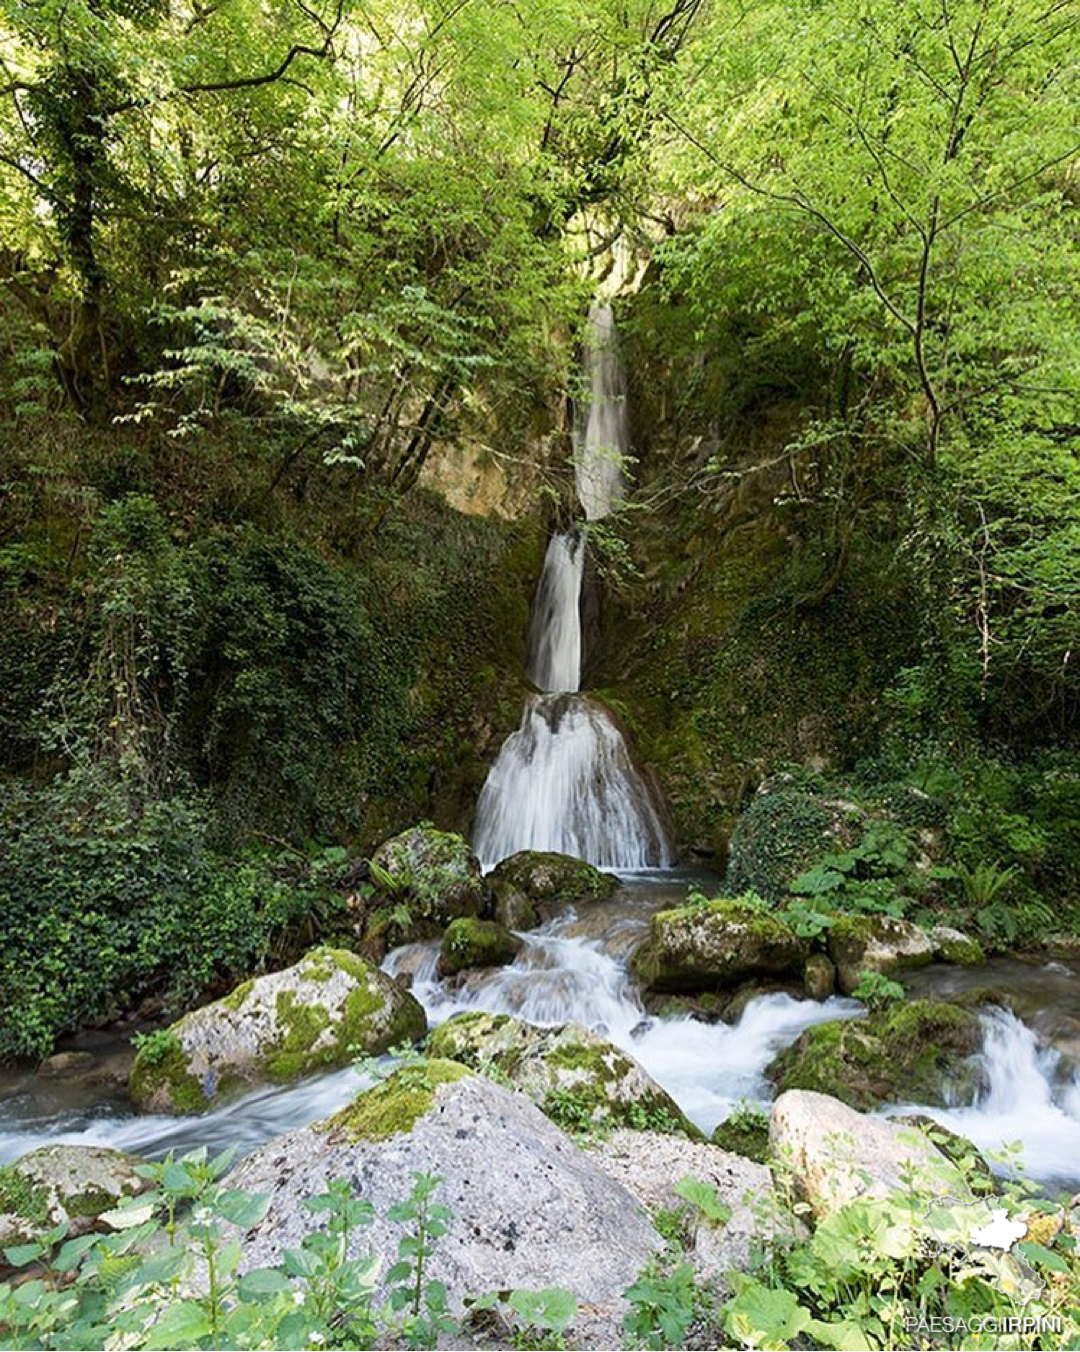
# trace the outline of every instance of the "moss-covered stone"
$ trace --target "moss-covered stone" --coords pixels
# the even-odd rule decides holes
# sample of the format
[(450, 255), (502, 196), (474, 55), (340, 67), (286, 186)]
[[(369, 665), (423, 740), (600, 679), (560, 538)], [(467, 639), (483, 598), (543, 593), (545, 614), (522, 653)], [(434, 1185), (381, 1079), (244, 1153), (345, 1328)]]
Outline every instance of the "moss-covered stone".
[(719, 899), (658, 912), (651, 920), (648, 937), (632, 954), (631, 967), (647, 988), (656, 991), (693, 991), (730, 987), (756, 976), (800, 976), (808, 947), (784, 921), (744, 901)]
[(288, 1082), (315, 1071), (344, 1064), (358, 1052), (375, 1054), (404, 1043), (418, 1041), (426, 1031), (426, 1017), (415, 998), (353, 952), (323, 946), (312, 950), (293, 967), (255, 979), (224, 999), (190, 1013), (172, 1027), (142, 1042), (128, 1082), (133, 1102), (147, 1110), (186, 1113), (203, 1111), (213, 1102), (251, 1083)]
[(771, 901), (780, 902), (788, 895), (788, 886), (820, 856), (849, 847), (860, 834), (865, 818), (858, 805), (848, 800), (831, 799), (794, 787), (778, 787), (755, 798), (738, 819), (731, 837), (726, 883), (733, 893), (753, 891)]
[(521, 851), (500, 862), (491, 875), (493, 885), (509, 884), (517, 888), (533, 903), (580, 903), (607, 899), (618, 889), (618, 879), (612, 874), (603, 872), (584, 860), (555, 852)]
[(371, 916), (369, 928), (389, 935), (389, 942), (402, 943), (436, 935), (455, 918), (466, 916), (480, 917), (488, 913), (490, 896), (479, 861), (463, 836), (426, 826), (415, 826), (383, 843), (371, 857), (371, 872), (379, 903)]
[(886, 1102), (914, 1101), (944, 1106), (952, 1090), (972, 1088), (977, 1077), (971, 1059), (983, 1044), (978, 1016), (952, 1004), (928, 1000), (912, 1000), (864, 1018), (817, 1025), (806, 1030), (793, 1045), (781, 1052), (765, 1071), (779, 1092), (798, 1088), (829, 1094), (864, 1112)]
[(717, 1126), (711, 1139), (712, 1145), (763, 1164), (768, 1157), (769, 1117), (766, 1111), (751, 1105), (737, 1106), (726, 1120)]
[(538, 1028), (508, 1016), (472, 1012), (450, 1019), (434, 1030), (429, 1041), (429, 1055), (458, 1061), (493, 1078), (507, 1082), (529, 1094), (551, 1118), (570, 1130), (589, 1130), (600, 1127), (623, 1126), (696, 1136), (700, 1135), (671, 1098), (627, 1053), (579, 1025), (571, 1024), (556, 1028)]
[(947, 926), (936, 926), (931, 932), (930, 937), (934, 947), (934, 956), (937, 961), (964, 966), (981, 966), (986, 960), (984, 951), (979, 943), (962, 932)]
[(453, 976), (467, 969), (501, 966), (513, 961), (522, 944), (508, 929), (496, 922), (464, 917), (451, 922), (444, 934), (440, 949), (438, 964), (439, 973), (444, 976)]
[(818, 1001), (824, 1001), (832, 995), (835, 989), (837, 974), (835, 964), (823, 953), (812, 953), (807, 960), (804, 972), (804, 989), (808, 998)]
[(829, 929), (828, 940), (829, 956), (836, 965), (839, 987), (844, 994), (851, 994), (857, 986), (864, 971), (886, 974), (927, 966), (933, 960), (934, 946), (927, 934), (911, 922), (884, 915), (845, 915), (837, 918)]
[(97, 1146), (50, 1144), (29, 1152), (11, 1164), (0, 1168), (0, 1247), (39, 1238), (53, 1227), (65, 1223), (71, 1236), (85, 1233), (102, 1213), (115, 1207), (121, 1198), (138, 1194), (150, 1185), (135, 1172), (141, 1161), (131, 1155)]
[(350, 1140), (381, 1140), (397, 1134), (411, 1131), (416, 1122), (428, 1113), (434, 1105), (436, 1091), (439, 1085), (457, 1081), (472, 1073), (466, 1066), (451, 1060), (429, 1058), (403, 1067), (376, 1086), (359, 1094), (354, 1101), (321, 1124), (320, 1130), (340, 1133)]
[(32, 1223), (44, 1224), (48, 1215), (48, 1199), (44, 1188), (32, 1181), (12, 1165), (2, 1165), (0, 1169), (0, 1214), (8, 1214)]
[(490, 882), (493, 900), (494, 919), (511, 931), (526, 931), (537, 927), (542, 922), (539, 913), (529, 898), (517, 885), (506, 880), (492, 878)]

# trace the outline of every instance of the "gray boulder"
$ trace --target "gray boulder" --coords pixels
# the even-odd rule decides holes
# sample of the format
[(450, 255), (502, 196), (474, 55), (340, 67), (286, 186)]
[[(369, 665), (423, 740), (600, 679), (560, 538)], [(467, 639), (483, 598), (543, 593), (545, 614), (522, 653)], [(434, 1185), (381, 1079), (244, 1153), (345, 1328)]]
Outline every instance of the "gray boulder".
[(498, 887), (512, 886), (533, 903), (576, 903), (608, 899), (618, 888), (617, 876), (602, 871), (586, 861), (573, 856), (548, 851), (521, 851), (499, 862), (491, 875), (491, 882)]
[(290, 1082), (316, 1070), (346, 1064), (356, 1052), (379, 1053), (397, 1045), (418, 1040), (426, 1031), (426, 1016), (415, 998), (385, 974), (347, 950), (317, 947), (292, 967), (245, 982), (228, 996), (192, 1012), (143, 1043), (132, 1068), (128, 1093), (141, 1110), (168, 1113), (201, 1113), (217, 1099), (251, 1084)]
[(9, 1165), (0, 1167), (0, 1247), (27, 1242), (66, 1221), (71, 1237), (92, 1230), (99, 1215), (114, 1208), (122, 1197), (137, 1195), (150, 1185), (134, 1171), (141, 1161), (136, 1157), (104, 1147), (58, 1144), (37, 1148)]
[(272, 1265), (319, 1223), (303, 1200), (324, 1190), (330, 1180), (343, 1178), (374, 1206), (376, 1221), (355, 1236), (355, 1251), (395, 1255), (402, 1230), (387, 1219), (388, 1208), (409, 1196), (417, 1172), (441, 1177), (436, 1199), (450, 1208), (453, 1219), (425, 1269), (430, 1279), (445, 1282), (453, 1309), (460, 1315), (464, 1296), (514, 1288), (565, 1287), (590, 1306), (603, 1338), (618, 1338), (622, 1293), (663, 1243), (637, 1201), (525, 1098), (453, 1062), (433, 1060), (404, 1067), (330, 1119), (276, 1138), (247, 1157), (229, 1178), (232, 1186), (271, 1197), (267, 1216), (243, 1236), (243, 1267)]
[(862, 1196), (883, 1197), (905, 1188), (908, 1174), (915, 1170), (929, 1192), (942, 1196), (965, 1197), (969, 1191), (960, 1172), (920, 1130), (859, 1113), (837, 1099), (814, 1091), (792, 1090), (781, 1094), (774, 1102), (770, 1118), (770, 1152), (790, 1174), (796, 1194), (808, 1203), (814, 1214), (820, 1218)]
[(482, 1072), (494, 1072), (531, 1097), (546, 1114), (567, 1128), (620, 1124), (700, 1136), (675, 1102), (628, 1053), (576, 1023), (553, 1028), (535, 1027), (506, 1015), (476, 1012), (459, 1015), (436, 1027), (429, 1042), (430, 1055), (463, 1063)]
[(485, 915), (489, 905), (489, 890), (483, 878), (479, 860), (463, 836), (418, 825), (384, 842), (370, 858), (372, 880), (381, 903), (401, 907), (409, 912), (409, 925), (393, 924), (390, 938), (396, 943), (432, 936), (458, 917)]

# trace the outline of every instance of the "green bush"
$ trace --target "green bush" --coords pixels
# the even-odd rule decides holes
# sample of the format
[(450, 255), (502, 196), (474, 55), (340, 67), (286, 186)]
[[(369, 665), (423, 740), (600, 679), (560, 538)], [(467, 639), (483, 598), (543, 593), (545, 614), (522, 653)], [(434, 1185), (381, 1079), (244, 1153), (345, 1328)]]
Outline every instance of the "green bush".
[(200, 802), (177, 796), (139, 806), (121, 788), (83, 777), (67, 777), (39, 789), (17, 782), (0, 785), (0, 832), (7, 845), (0, 859), (0, 908), (4, 929), (0, 958), (0, 1056), (47, 1054), (60, 1032), (115, 1017), (152, 991), (177, 1010), (211, 987), (246, 975), (267, 957), (275, 940), (326, 905), (326, 895), (316, 882), (297, 887), (277, 881), (264, 863), (230, 861), (208, 847), (208, 817)]

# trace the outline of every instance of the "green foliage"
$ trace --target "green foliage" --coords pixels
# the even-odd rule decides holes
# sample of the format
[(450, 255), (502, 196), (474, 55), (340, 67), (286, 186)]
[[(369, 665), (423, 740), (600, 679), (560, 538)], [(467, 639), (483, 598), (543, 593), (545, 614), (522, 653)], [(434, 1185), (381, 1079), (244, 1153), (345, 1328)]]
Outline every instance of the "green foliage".
[(209, 844), (209, 825), (204, 803), (178, 796), (137, 806), (119, 786), (75, 775), (35, 790), (17, 782), (0, 785), (0, 813), (6, 845), (0, 864), (0, 892), (5, 920), (5, 945), (0, 957), (0, 1055), (46, 1055), (59, 1032), (116, 1016), (153, 988), (177, 1009), (218, 983), (233, 984), (266, 960), (316, 913), (323, 889), (318, 880), (281, 882), (267, 863), (231, 860), (216, 853)]
[(871, 971), (864, 971), (859, 974), (859, 980), (851, 994), (864, 1003), (872, 1011), (882, 1010), (903, 1002), (907, 995), (902, 984), (891, 979), (882, 973)]
[(761, 1163), (765, 1163), (768, 1153), (769, 1113), (758, 1104), (742, 1099), (713, 1132), (712, 1143), (722, 1149), (731, 1151)]
[(684, 1260), (665, 1264), (663, 1260), (654, 1260), (623, 1295), (630, 1308), (624, 1318), (624, 1330), (631, 1347), (649, 1349), (685, 1347), (685, 1337), (695, 1317), (696, 1294), (692, 1267)]

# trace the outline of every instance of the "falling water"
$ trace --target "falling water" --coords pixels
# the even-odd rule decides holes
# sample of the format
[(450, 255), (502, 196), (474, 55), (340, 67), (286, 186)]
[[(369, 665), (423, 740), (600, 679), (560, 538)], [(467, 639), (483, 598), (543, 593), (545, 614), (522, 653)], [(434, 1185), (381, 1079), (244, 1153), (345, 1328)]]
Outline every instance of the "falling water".
[(1022, 1144), (1019, 1162), (1025, 1172), (1040, 1180), (1076, 1183), (1080, 1177), (1080, 1072), (1051, 1047), (1040, 1047), (1033, 1029), (1007, 1010), (993, 1010), (983, 1016), (984, 1042), (981, 1057), (984, 1087), (970, 1106), (925, 1110), (944, 1125), (969, 1139), (981, 1149), (993, 1154), (1018, 1141)]
[(542, 691), (575, 691), (580, 687), (581, 665), (581, 629), (579, 607), (584, 565), (584, 536), (579, 530), (552, 535), (548, 545), (542, 574), (533, 608), (529, 646), (529, 678)]
[(584, 696), (567, 694), (530, 698), (520, 728), (505, 741), (489, 773), (478, 802), (474, 847), (485, 869), (520, 849), (551, 850), (585, 859), (599, 866), (627, 871), (668, 866), (670, 858), (664, 830), (646, 782), (630, 758), (625, 741), (605, 709)]
[(584, 354), (584, 368), (588, 393), (583, 412), (584, 429), (579, 432), (575, 471), (577, 494), (587, 519), (596, 520), (607, 516), (624, 494), (623, 466), (629, 447), (625, 375), (611, 305), (596, 302), (590, 309), (588, 331)]
[[(552, 535), (534, 602), (530, 632), (528, 675), (543, 694), (528, 699), (519, 729), (507, 738), (491, 768), (478, 801), (474, 847), (486, 869), (519, 850), (536, 849), (571, 854), (603, 867), (626, 871), (670, 866), (671, 856), (664, 828), (650, 787), (634, 763), (622, 734), (603, 705), (580, 695), (582, 640), (580, 605), (586, 542), (584, 529)], [(596, 305), (590, 312), (591, 341), (586, 353), (586, 372), (591, 390), (577, 465), (578, 493), (588, 519), (605, 516), (622, 495), (621, 457), (627, 446), (623, 374), (610, 306)]]

